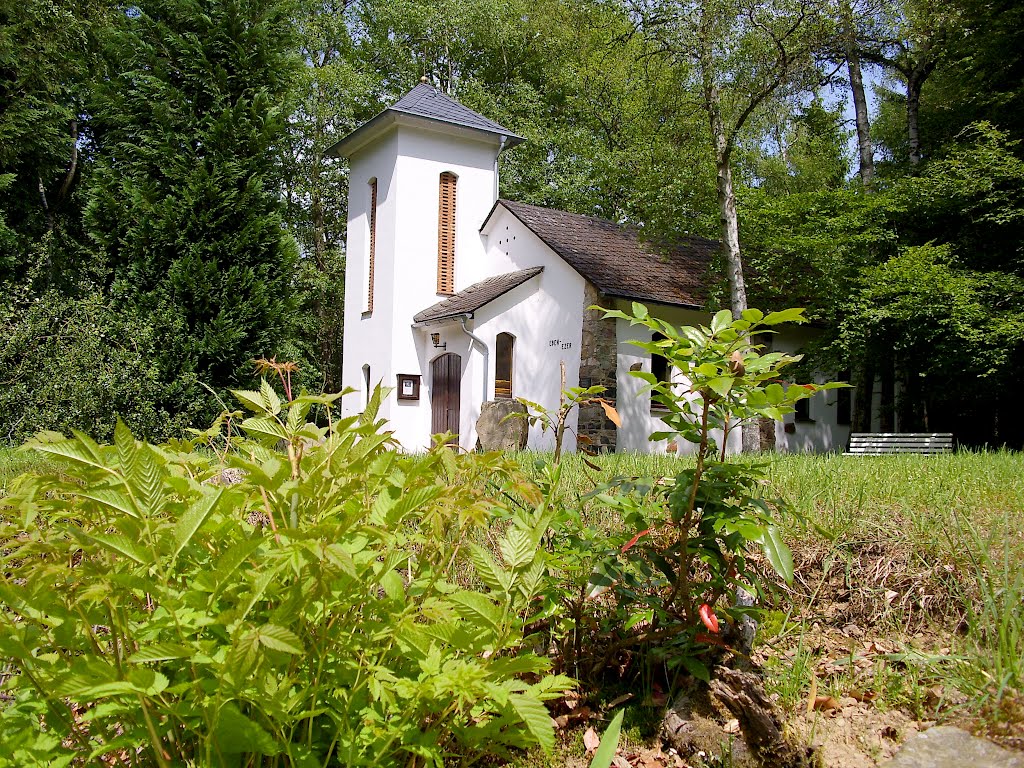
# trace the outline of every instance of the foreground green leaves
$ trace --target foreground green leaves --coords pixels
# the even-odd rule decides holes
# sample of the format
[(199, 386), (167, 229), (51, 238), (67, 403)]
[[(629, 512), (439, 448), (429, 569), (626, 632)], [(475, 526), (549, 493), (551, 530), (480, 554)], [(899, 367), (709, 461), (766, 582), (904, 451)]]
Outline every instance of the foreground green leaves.
[[(304, 421), (312, 400), (304, 395), (284, 404), (266, 386), (243, 397), (256, 438), (233, 437), (224, 458), (241, 481), (228, 485), (220, 462), (195, 442), (147, 446), (119, 425), (113, 446), (96, 444), (85, 436), (41, 435), (30, 447), (60, 462), (61, 471), (23, 479), (0, 504), (1, 597), (0, 652), (11, 661), (0, 718), (0, 767), (118, 758), (149, 765), (244, 765), (275, 755), (295, 766), (441, 765), (454, 756), (464, 763), (530, 746), (553, 747), (552, 725), (543, 702), (570, 688), (569, 679), (545, 674), (549, 662), (525, 649), (524, 624), (547, 570), (540, 541), (551, 520), (543, 505), (510, 513), (495, 499), (507, 492), (538, 499), (514, 469), (496, 456), (456, 455), (443, 447), (421, 456), (397, 455), (374, 417), (344, 420), (327, 430)], [(494, 548), (467, 544), (491, 536)]]

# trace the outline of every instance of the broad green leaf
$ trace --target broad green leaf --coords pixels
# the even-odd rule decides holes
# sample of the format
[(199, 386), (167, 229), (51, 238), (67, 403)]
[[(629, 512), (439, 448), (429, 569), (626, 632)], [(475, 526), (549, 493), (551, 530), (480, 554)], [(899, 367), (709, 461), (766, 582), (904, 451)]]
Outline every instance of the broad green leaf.
[(490, 590), (506, 593), (510, 589), (513, 576), (498, 565), (489, 551), (475, 542), (470, 542), (470, 555), (478, 576)]
[(785, 543), (779, 530), (775, 525), (765, 526), (762, 537), (758, 541), (764, 549), (765, 554), (773, 568), (787, 583), (791, 583), (794, 576), (794, 569), (791, 551)]
[(720, 396), (725, 397), (730, 391), (736, 380), (732, 377), (721, 377), (712, 379), (707, 382), (707, 386)]
[(510, 528), (501, 542), (500, 547), (502, 555), (509, 567), (516, 569), (529, 563), (533, 560), (536, 552), (530, 537), (527, 533), (517, 528)]
[(264, 406), (268, 412), (276, 416), (281, 411), (281, 400), (274, 389), (265, 378), (261, 380), (260, 389), (260, 393)]
[(706, 683), (710, 682), (710, 673), (706, 665), (694, 657), (686, 656), (681, 656), (680, 661), (681, 665), (694, 677)]
[(190, 658), (195, 650), (183, 645), (172, 643), (156, 643), (143, 646), (127, 659), (129, 663), (138, 664), (178, 659)]
[(78, 493), (81, 498), (92, 500), (103, 506), (129, 517), (138, 519), (141, 515), (130, 497), (117, 489), (88, 489)]
[(727, 309), (723, 309), (716, 313), (713, 318), (711, 324), (711, 330), (713, 334), (719, 334), (731, 325), (732, 321), (732, 315), (731, 311)]
[(611, 722), (602, 737), (589, 768), (610, 768), (613, 759), (617, 750), (622, 722), (625, 714), (625, 709), (620, 709)]
[(264, 646), (270, 649), (296, 655), (302, 654), (303, 650), (301, 642), (297, 635), (287, 628), (273, 624), (265, 624), (257, 630), (259, 642)]
[(137, 501), (141, 503), (144, 511), (151, 515), (157, 515), (162, 510), (164, 491), (163, 484), (162, 459), (156, 453), (152, 447), (146, 444), (141, 444), (137, 453), (129, 474), (126, 479)]
[(280, 440), (288, 440), (288, 434), (284, 427), (275, 418), (268, 416), (249, 417), (242, 422), (241, 427), (248, 433), (265, 436)]
[(255, 413), (262, 414), (266, 412), (262, 396), (259, 392), (242, 390), (230, 390), (233, 395), (249, 410)]
[(402, 493), (390, 514), (390, 519), (395, 521), (403, 519), (410, 514), (441, 495), (444, 490), (443, 486), (427, 486), (429, 487), (418, 488), (410, 492)]
[(176, 547), (172, 557), (172, 562), (176, 558), (209, 517), (213, 514), (224, 494), (224, 489), (220, 488), (215, 492), (209, 492), (192, 504), (187, 511), (179, 520), (175, 526), (174, 535)]
[(98, 534), (84, 534), (85, 538), (90, 539), (109, 551), (125, 556), (141, 565), (148, 565), (151, 558), (144, 549), (140, 548), (136, 542), (123, 535), (117, 534)]
[(235, 703), (229, 702), (220, 709), (214, 729), (213, 737), (220, 753), (227, 755), (250, 753), (269, 755), (279, 754), (280, 750), (272, 737), (258, 724), (240, 712)]
[(801, 323), (806, 321), (803, 308), (790, 308), (782, 311), (769, 313), (762, 321), (764, 325), (774, 325), (792, 322)]
[(741, 317), (745, 320), (751, 323), (759, 323), (764, 317), (764, 313), (758, 309), (752, 308), (744, 310), (741, 314)]
[(119, 463), (123, 473), (129, 474), (134, 463), (137, 452), (137, 446), (134, 437), (128, 428), (119, 417), (115, 427), (114, 440), (118, 455)]
[(498, 628), (502, 621), (503, 616), (501, 608), (493, 603), (488, 597), (479, 593), (462, 590), (453, 594), (449, 598), (455, 605), (459, 613), (466, 619), (475, 621), (482, 620), (492, 628)]
[(647, 307), (644, 305), (636, 302), (632, 302), (632, 310), (634, 317), (640, 320), (644, 320), (648, 318), (649, 314)]
[(380, 579), (380, 584), (388, 598), (392, 600), (405, 602), (406, 595), (403, 580), (401, 575), (395, 570), (387, 570)]
[(113, 472), (106, 465), (102, 458), (98, 457), (79, 440), (65, 440), (58, 442), (36, 442), (32, 444), (33, 449), (47, 455), (67, 459), (80, 464), (100, 469), (106, 472)]
[(554, 750), (555, 739), (552, 719), (548, 710), (540, 700), (523, 694), (511, 693), (509, 697), (509, 702), (514, 711), (522, 720), (530, 734), (546, 753), (550, 754)]

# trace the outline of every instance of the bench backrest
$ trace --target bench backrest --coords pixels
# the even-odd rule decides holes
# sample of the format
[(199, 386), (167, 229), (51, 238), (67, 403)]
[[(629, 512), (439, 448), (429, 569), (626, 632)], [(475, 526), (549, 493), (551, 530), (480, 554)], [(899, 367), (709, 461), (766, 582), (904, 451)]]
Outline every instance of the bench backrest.
[(947, 453), (953, 450), (953, 433), (851, 433), (848, 453), (861, 454), (909, 453)]

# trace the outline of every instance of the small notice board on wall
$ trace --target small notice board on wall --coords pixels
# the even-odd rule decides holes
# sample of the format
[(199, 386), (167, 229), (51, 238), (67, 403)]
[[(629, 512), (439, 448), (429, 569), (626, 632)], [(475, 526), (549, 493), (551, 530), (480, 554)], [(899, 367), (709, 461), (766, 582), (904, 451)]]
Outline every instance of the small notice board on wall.
[(417, 374), (397, 374), (397, 395), (399, 400), (420, 400), (420, 382), (421, 376)]

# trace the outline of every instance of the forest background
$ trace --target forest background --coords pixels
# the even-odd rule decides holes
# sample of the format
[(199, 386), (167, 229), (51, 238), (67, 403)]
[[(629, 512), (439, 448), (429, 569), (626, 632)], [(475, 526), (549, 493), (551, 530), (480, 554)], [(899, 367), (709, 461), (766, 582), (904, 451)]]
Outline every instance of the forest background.
[[(296, 361), (311, 390), (340, 389), (347, 166), (323, 150), (427, 77), (436, 87), (529, 139), (502, 157), (502, 197), (633, 223), (659, 243), (690, 234), (731, 240), (723, 221), (723, 172), (735, 197), (738, 241), (751, 306), (804, 305), (824, 333), (809, 357), (817, 369), (880, 385), (882, 428), (951, 430), (968, 445), (1024, 445), (1024, 412), (1016, 398), (1024, 372), (1024, 8), (1011, 0), (694, 0), (144, 0), (128, 5), (108, 0), (0, 0), (0, 441), (15, 443), (41, 429), (78, 429), (109, 438), (118, 413), (137, 435), (160, 439), (212, 421), (226, 388), (252, 385), (254, 357)], [(712, 308), (729, 305), (724, 254)], [(867, 429), (865, 402), (857, 397), (853, 427)]]

